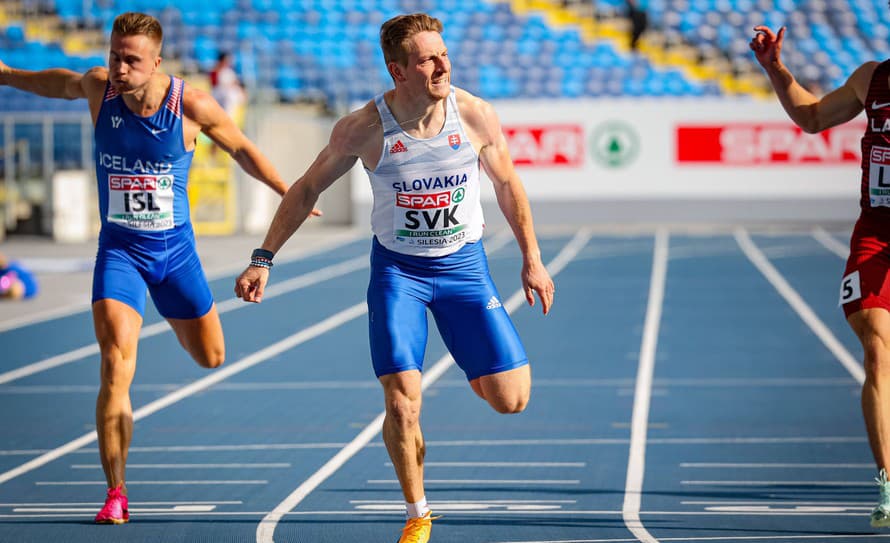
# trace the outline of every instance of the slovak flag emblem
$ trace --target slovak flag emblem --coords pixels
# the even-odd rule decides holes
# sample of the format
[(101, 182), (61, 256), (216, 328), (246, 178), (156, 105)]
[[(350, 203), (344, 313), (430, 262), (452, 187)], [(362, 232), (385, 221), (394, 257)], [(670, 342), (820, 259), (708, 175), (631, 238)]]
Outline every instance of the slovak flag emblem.
[(448, 142), (451, 148), (455, 150), (459, 149), (461, 143), (460, 134), (450, 134), (448, 137)]

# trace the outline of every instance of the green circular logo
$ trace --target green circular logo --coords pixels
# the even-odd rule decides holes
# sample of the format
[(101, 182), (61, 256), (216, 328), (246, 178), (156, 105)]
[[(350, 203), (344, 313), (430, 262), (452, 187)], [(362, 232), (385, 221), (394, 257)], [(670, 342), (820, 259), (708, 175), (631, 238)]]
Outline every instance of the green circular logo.
[(452, 201), (456, 203), (460, 202), (464, 199), (465, 195), (465, 189), (463, 188), (457, 188), (452, 194)]
[(158, 178), (158, 187), (165, 190), (170, 188), (173, 183), (173, 178), (169, 176), (163, 176)]
[(635, 159), (639, 152), (639, 138), (633, 127), (629, 123), (622, 121), (608, 121), (596, 127), (593, 132), (590, 139), (591, 152), (594, 159), (602, 165), (611, 168), (620, 168), (628, 165)]

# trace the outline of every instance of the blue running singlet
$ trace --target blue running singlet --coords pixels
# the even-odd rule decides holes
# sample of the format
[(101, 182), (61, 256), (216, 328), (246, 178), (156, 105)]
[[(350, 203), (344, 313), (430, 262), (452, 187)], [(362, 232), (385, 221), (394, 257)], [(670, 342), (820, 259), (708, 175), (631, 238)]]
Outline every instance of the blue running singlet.
[(166, 318), (189, 319), (204, 316), (212, 307), (213, 299), (195, 249), (194, 234), (190, 223), (187, 193), (188, 172), (194, 151), (185, 151), (182, 122), (182, 96), (185, 82), (171, 75), (169, 89), (164, 103), (155, 114), (143, 118), (132, 112), (119, 94), (109, 83), (95, 126), (96, 172), (98, 187), (100, 216), (102, 225), (94, 274), (92, 300), (113, 299), (126, 303), (143, 315), (147, 288), (160, 312)]

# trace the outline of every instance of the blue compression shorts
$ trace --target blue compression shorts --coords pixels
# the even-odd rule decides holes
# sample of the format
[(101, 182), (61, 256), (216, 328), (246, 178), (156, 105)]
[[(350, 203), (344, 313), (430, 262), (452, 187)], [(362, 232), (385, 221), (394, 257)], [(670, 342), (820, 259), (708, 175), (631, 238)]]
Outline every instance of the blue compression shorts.
[(411, 370), (422, 370), (428, 331), (426, 309), (430, 309), (446, 346), (469, 380), (517, 368), (528, 364), (527, 356), (511, 319), (503, 307), (490, 275), (482, 242), (468, 244), (453, 254), (441, 257), (419, 257), (406, 255), (386, 249), (374, 238), (371, 254), (371, 272), (368, 290), (369, 328), (372, 359), (376, 376)]
[(204, 315), (212, 308), (213, 298), (196, 251), (193, 232), (190, 224), (186, 223), (169, 231), (159, 234), (155, 240), (121, 234), (115, 227), (105, 227), (100, 234), (93, 280), (92, 300), (113, 299), (127, 304), (143, 316), (147, 289), (160, 313), (164, 318), (193, 319)]

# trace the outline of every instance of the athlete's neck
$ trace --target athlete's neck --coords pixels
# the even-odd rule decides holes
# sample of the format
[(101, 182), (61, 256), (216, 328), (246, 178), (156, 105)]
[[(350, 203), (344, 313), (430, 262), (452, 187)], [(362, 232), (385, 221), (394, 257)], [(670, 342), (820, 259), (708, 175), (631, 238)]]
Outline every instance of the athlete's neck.
[(446, 99), (435, 100), (427, 96), (409, 96), (404, 92), (400, 93), (398, 89), (394, 89), (384, 96), (388, 106), (396, 121), (406, 133), (419, 138), (427, 138), (432, 137), (440, 133), (446, 120)]
[(130, 93), (122, 94), (123, 101), (133, 113), (139, 116), (148, 117), (154, 114), (161, 108), (168, 93), (170, 84), (170, 78), (165, 74), (155, 73), (145, 86)]

